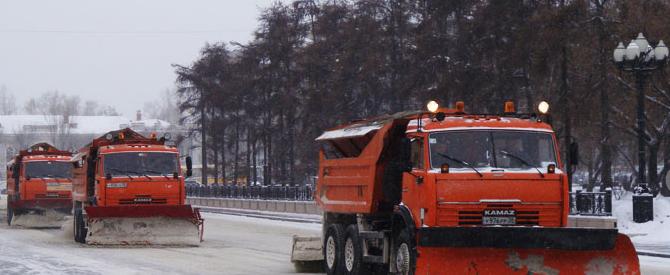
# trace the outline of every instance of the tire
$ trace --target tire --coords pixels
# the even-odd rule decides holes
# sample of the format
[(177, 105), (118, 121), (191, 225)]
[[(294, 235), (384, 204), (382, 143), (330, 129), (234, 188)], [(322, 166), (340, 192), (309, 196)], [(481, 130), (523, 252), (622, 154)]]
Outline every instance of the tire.
[(327, 274), (330, 275), (341, 274), (342, 270), (343, 246), (345, 233), (342, 225), (338, 224), (331, 224), (326, 232), (324, 240), (323, 250), (324, 260), (324, 268)]
[(396, 264), (395, 269), (399, 272), (396, 274), (403, 275), (414, 275), (416, 268), (417, 252), (415, 242), (411, 237), (407, 229), (402, 229), (396, 237), (394, 250), (395, 252), (395, 261), (390, 264)]
[(9, 205), (9, 201), (8, 203), (7, 210), (7, 225), (10, 226), (14, 215), (13, 210)]
[(343, 245), (343, 260), (341, 261), (343, 274), (352, 275), (363, 275), (370, 274), (371, 270), (369, 269), (367, 264), (363, 263), (363, 246), (362, 241), (359, 235), (357, 226), (352, 224), (348, 226), (346, 230), (345, 237)]
[(86, 238), (87, 230), (86, 230), (83, 218), (83, 214), (81, 209), (75, 209), (74, 212), (74, 238), (76, 242), (84, 244), (86, 243)]

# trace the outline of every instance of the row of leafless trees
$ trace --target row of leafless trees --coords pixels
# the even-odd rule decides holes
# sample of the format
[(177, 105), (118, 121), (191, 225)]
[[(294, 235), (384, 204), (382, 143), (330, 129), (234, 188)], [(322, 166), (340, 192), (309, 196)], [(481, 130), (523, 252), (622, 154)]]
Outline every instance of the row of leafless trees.
[(0, 115), (14, 115), (18, 114), (39, 115), (61, 115), (66, 117), (70, 116), (79, 115), (91, 116), (98, 115), (119, 115), (115, 108), (111, 106), (102, 104), (92, 100), (88, 100), (83, 102), (79, 96), (70, 95), (56, 91), (45, 92), (39, 96), (28, 99), (24, 104), (23, 108), (18, 107), (14, 94), (9, 91), (3, 84), (0, 88)]
[[(500, 112), (504, 101), (512, 98), (523, 111), (531, 111), (539, 100), (548, 100), (553, 106), (554, 124), (564, 146), (576, 140), (582, 147), (582, 164), (578, 169), (588, 175), (588, 188), (600, 183), (607, 187), (626, 173), (634, 173), (635, 162), (634, 93), (629, 76), (620, 74), (610, 61), (611, 53), (618, 41), (628, 41), (642, 30), (654, 44), (658, 38), (670, 38), (669, 18), (670, 2), (657, 0), (505, 1), (461, 0), (455, 1), (427, 0), (298, 0), (288, 5), (276, 4), (262, 12), (254, 40), (246, 44), (222, 43), (205, 46), (198, 59), (188, 66), (176, 65), (182, 109), (190, 115), (185, 118), (197, 125), (206, 152), (203, 156), (203, 164), (213, 163), (215, 167), (209, 174), (232, 182), (246, 177), (248, 183), (264, 179), (265, 184), (300, 183), (315, 173), (316, 149), (313, 140), (324, 129), (340, 123), (379, 114), (419, 108), (429, 99), (438, 99), (442, 104), (464, 99), (470, 112)], [(653, 77), (647, 90), (649, 127), (645, 138), (649, 146), (650, 180), (658, 191), (670, 165), (670, 143), (667, 139), (670, 121), (670, 98), (668, 77), (662, 72)], [(665, 168), (658, 174), (655, 163)]]

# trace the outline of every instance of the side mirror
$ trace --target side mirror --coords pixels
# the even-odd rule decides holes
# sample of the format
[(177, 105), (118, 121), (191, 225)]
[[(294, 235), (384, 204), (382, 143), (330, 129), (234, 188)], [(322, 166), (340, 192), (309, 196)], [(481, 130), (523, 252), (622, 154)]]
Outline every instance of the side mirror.
[(570, 162), (569, 164), (574, 166), (579, 165), (579, 145), (575, 142), (574, 142), (570, 144), (569, 151), (569, 156)]
[(411, 140), (408, 138), (403, 137), (405, 138), (401, 138), (401, 151), (400, 149), (401, 163), (403, 172), (411, 172), (413, 167), (411, 159)]
[(191, 177), (192, 175), (192, 158), (189, 156), (187, 156), (185, 160), (186, 166), (186, 177)]

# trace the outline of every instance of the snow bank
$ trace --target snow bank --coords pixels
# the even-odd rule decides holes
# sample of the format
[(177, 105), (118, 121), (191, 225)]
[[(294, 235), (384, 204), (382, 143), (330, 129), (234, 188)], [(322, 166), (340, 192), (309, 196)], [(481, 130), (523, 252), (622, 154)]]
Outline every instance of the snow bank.
[(646, 223), (633, 223), (632, 194), (627, 194), (620, 200), (613, 200), (613, 214), (618, 220), (618, 227), (621, 232), (630, 236), (638, 249), (643, 249), (646, 247), (656, 250), (660, 249), (664, 251), (670, 251), (670, 198), (659, 196), (654, 199), (654, 220)]

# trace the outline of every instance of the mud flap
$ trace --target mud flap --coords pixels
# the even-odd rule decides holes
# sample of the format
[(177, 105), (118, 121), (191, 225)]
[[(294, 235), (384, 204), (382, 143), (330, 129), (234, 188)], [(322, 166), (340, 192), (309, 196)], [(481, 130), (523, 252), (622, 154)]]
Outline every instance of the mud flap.
[(291, 261), (294, 265), (296, 272), (323, 272), (323, 260), (322, 241), (320, 237), (307, 237), (294, 235), (292, 240)]

